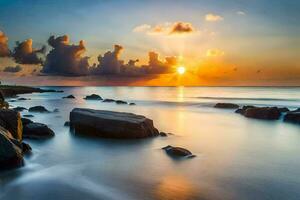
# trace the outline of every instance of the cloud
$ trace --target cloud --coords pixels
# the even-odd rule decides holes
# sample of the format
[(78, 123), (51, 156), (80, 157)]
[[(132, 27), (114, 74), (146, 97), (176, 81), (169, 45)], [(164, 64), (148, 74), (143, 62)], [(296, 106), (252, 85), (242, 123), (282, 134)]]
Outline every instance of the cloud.
[(16, 42), (16, 46), (13, 51), (12, 54), (12, 56), (16, 62), (16, 63), (23, 64), (42, 64), (43, 62), (42, 58), (38, 57), (43, 54), (44, 54), (45, 50), (45, 46), (40, 49), (36, 49), (32, 48), (32, 39), (28, 39), (22, 42)]
[(197, 31), (196, 29), (191, 23), (187, 22), (176, 22), (172, 23), (166, 22), (167, 23), (159, 24), (152, 26), (147, 24), (143, 24), (134, 28), (133, 31), (133, 32), (140, 33), (145, 33), (149, 35), (179, 35), (196, 33)]
[(10, 66), (4, 68), (3, 72), (16, 73), (22, 71), (22, 67), (18, 65), (14, 67)]
[(222, 16), (213, 14), (211, 13), (210, 13), (205, 16), (205, 20), (211, 22), (223, 21), (224, 19)]
[(78, 45), (74, 45), (70, 44), (68, 35), (58, 37), (52, 36), (48, 39), (48, 43), (53, 49), (48, 53), (42, 72), (48, 74), (58, 75), (71, 76), (76, 76), (87, 75), (89, 70), (88, 57), (82, 57), (86, 50), (85, 46), (83, 41), (81, 40)]
[(8, 47), (8, 39), (5, 34), (1, 31), (0, 32), (0, 57), (9, 57), (10, 55), (10, 51)]
[(103, 56), (99, 55), (98, 59), (99, 63), (97, 66), (92, 67), (90, 71), (90, 75), (106, 75), (129, 76), (143, 76), (151, 74), (161, 74), (170, 73), (174, 71), (174, 66), (177, 65), (178, 61), (177, 57), (172, 56), (170, 57), (166, 57), (164, 61), (159, 59), (159, 54), (155, 52), (149, 52), (148, 57), (149, 55), (149, 60), (147, 65), (138, 66), (137, 63), (140, 61), (137, 59), (131, 59), (126, 63), (120, 59), (122, 53), (124, 49), (121, 45), (114, 45), (114, 51), (107, 51)]
[(208, 51), (207, 49), (206, 56), (209, 57), (215, 57), (222, 56), (226, 53), (224, 51), (217, 49), (209, 49)]
[(242, 11), (238, 11), (237, 14), (240, 15), (246, 15), (246, 13)]

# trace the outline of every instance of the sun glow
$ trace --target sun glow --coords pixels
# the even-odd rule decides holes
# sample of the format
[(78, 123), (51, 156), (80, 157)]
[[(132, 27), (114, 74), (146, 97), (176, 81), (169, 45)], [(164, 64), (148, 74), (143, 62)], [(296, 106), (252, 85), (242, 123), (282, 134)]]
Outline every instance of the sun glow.
[(186, 69), (184, 66), (181, 66), (177, 68), (177, 73), (181, 75), (185, 73)]

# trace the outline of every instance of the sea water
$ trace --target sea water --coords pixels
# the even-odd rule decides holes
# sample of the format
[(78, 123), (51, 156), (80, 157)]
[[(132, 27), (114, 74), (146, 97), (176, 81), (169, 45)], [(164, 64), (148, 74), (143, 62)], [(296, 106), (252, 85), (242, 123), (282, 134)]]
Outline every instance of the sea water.
[[(32, 100), (12, 102), (11, 106), (22, 106), (28, 108), (32, 106), (41, 105), (50, 110), (59, 109), (58, 113), (33, 114), (32, 120), (47, 124), (56, 134), (54, 138), (45, 141), (33, 140), (25, 140), (33, 149), (32, 154), (25, 157), (25, 166), (16, 170), (0, 172), (0, 199), (22, 200), (81, 199), (85, 200), (94, 199), (117, 200), (184, 199), (250, 199), (300, 199), (300, 126), (283, 122), (282, 119), (275, 121), (268, 121), (245, 118), (232, 110), (212, 108), (216, 102), (228, 102), (243, 105), (272, 106), (286, 107), (293, 109), (300, 107), (300, 88), (246, 87), (50, 87), (52, 89), (61, 90), (65, 93), (40, 93), (19, 95)], [(175, 134), (168, 137), (161, 137), (132, 140), (117, 140), (77, 136), (70, 132), (68, 127), (64, 127), (64, 123), (69, 120), (69, 112), (76, 107), (128, 112), (144, 115), (153, 120), (156, 127), (161, 131)], [(172, 159), (161, 148), (167, 145), (180, 146), (188, 149), (198, 156), (191, 159)], [(136, 103), (136, 106), (120, 105), (98, 101), (87, 101), (82, 98), (93, 93), (98, 94), (105, 98), (118, 99)], [(77, 99), (65, 99), (61, 97), (73, 94)], [(29, 114), (27, 110), (20, 114)]]

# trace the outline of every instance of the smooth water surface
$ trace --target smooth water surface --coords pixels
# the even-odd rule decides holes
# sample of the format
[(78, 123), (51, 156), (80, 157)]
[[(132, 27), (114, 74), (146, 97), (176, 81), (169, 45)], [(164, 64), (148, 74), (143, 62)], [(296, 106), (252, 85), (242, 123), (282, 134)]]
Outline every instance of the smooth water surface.
[[(231, 102), (243, 105), (264, 105), (285, 106), (294, 109), (300, 106), (300, 88), (218, 87), (52, 87), (52, 89), (64, 90), (64, 93), (48, 93), (19, 95), (32, 99), (27, 101), (18, 101), (10, 104), (14, 106), (23, 106), (27, 108), (37, 105), (42, 105), (50, 110), (59, 109), (60, 113), (35, 114), (32, 120), (48, 124), (57, 134), (54, 138), (46, 141), (26, 140), (33, 148), (33, 153), (25, 158), (25, 167), (16, 170), (0, 173), (0, 199), (23, 200), (42, 199), (115, 199), (119, 200), (176, 199), (252, 199), (300, 199), (300, 126), (282, 122), (282, 120), (272, 121), (249, 119), (234, 113), (234, 110), (227, 110), (212, 108), (216, 102)], [(70, 133), (68, 128), (64, 126), (64, 122), (68, 120), (70, 111), (76, 107), (81, 107), (119, 111), (131, 112), (144, 115), (154, 120), (155, 126), (162, 131), (175, 134), (166, 138), (161, 137), (136, 140), (112, 140), (108, 139), (80, 137)], [(161, 148), (167, 145), (183, 146), (198, 156), (193, 159), (175, 160), (166, 155)], [(121, 99), (130, 102), (135, 102), (137, 106), (119, 105), (97, 101), (85, 101), (82, 97), (94, 93), (98, 94), (105, 98)], [(75, 100), (61, 98), (70, 94), (76, 96)], [(29, 114), (25, 111), (21, 114)]]

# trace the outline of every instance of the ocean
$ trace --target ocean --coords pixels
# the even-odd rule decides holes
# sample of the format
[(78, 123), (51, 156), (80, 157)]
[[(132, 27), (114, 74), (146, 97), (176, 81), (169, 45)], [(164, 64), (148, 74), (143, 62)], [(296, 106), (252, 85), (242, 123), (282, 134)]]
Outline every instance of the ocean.
[[(33, 149), (32, 155), (25, 157), (25, 166), (16, 170), (0, 172), (0, 199), (7, 200), (27, 200), (37, 199), (42, 200), (65, 199), (146, 200), (156, 199), (161, 200), (214, 200), (218, 199), (227, 200), (235, 199), (252, 200), (300, 199), (300, 126), (279, 120), (269, 121), (246, 118), (227, 109), (218, 109), (213, 107), (215, 103), (224, 102), (236, 103), (240, 105), (274, 106), (287, 107), (292, 110), (300, 107), (300, 87), (295, 87), (43, 87), (64, 91), (64, 93), (39, 93), (19, 95), (32, 100), (12, 102), (11, 106), (22, 106), (28, 108), (32, 106), (41, 105), (50, 110), (59, 109), (59, 113), (34, 114), (33, 121), (47, 124), (57, 135), (53, 138), (45, 141), (33, 140), (25, 140)], [(68, 121), (70, 112), (74, 107), (129, 112), (143, 115), (154, 120), (154, 125), (161, 131), (174, 134), (167, 137), (161, 137), (132, 140), (118, 140), (77, 136), (70, 132), (68, 127), (64, 127), (64, 122)], [(178, 146), (190, 149), (197, 157), (190, 159), (172, 159), (161, 148), (168, 145)], [(118, 99), (136, 103), (136, 106), (120, 105), (98, 101), (87, 101), (82, 98), (93, 93), (98, 94), (104, 98)], [(62, 99), (62, 97), (72, 93), (77, 99)], [(20, 114), (28, 114), (27, 110)]]

